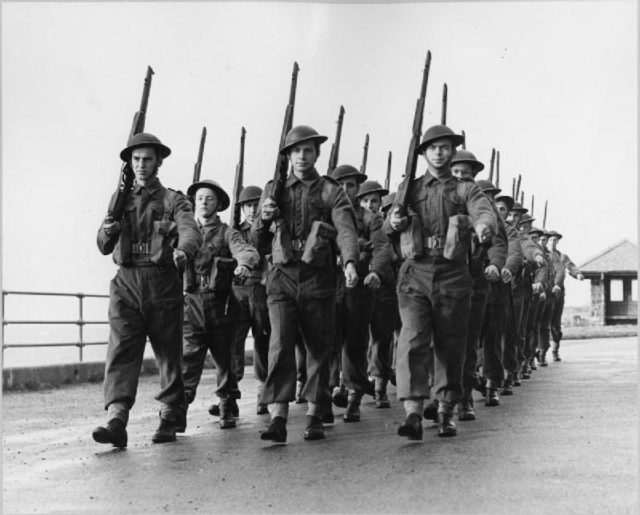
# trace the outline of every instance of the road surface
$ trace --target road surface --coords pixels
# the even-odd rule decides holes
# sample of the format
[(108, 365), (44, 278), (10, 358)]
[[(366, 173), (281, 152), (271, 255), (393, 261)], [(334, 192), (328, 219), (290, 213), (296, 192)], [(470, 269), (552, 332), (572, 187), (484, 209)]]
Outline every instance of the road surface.
[(3, 497), (4, 513), (384, 513), (537, 514), (636, 513), (638, 505), (637, 478), (637, 338), (575, 340), (563, 344), (563, 361), (539, 370), (498, 407), (485, 407), (476, 392), (477, 421), (458, 423), (459, 433), (456, 438), (442, 439), (426, 424), (423, 442), (411, 442), (395, 434), (404, 413), (392, 394), (392, 409), (376, 410), (370, 397), (364, 399), (361, 423), (345, 424), (339, 418), (322, 441), (307, 442), (302, 439), (305, 406), (292, 404), (287, 445), (273, 445), (259, 440), (258, 431), (265, 426), (267, 417), (255, 415), (256, 382), (249, 372), (241, 384), (240, 416), (237, 429), (221, 430), (206, 410), (213, 392), (213, 371), (206, 372), (190, 415), (186, 434), (171, 444), (152, 444), (150, 438), (157, 425), (156, 377), (142, 377), (137, 402), (130, 416), (128, 449), (119, 450), (92, 442), (91, 430), (104, 422), (100, 384), (85, 384), (38, 392), (8, 393), (3, 396)]

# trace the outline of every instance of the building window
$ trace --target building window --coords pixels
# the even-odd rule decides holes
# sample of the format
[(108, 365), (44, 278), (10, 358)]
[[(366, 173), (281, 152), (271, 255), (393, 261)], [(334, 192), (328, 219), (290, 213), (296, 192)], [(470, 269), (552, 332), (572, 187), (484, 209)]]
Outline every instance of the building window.
[(618, 279), (612, 279), (610, 282), (610, 289), (609, 300), (612, 302), (620, 302), (624, 301), (623, 285), (623, 281)]
[(631, 301), (636, 302), (637, 302), (637, 279), (636, 281), (635, 279), (631, 281)]

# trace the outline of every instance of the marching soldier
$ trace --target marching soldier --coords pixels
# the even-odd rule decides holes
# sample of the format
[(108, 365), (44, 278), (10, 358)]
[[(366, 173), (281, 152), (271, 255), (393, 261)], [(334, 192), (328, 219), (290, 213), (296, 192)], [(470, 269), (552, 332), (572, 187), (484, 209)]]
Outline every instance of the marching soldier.
[[(367, 352), (369, 340), (369, 327), (374, 308), (374, 291), (378, 290), (391, 262), (389, 247), (385, 236), (375, 239), (375, 233), (382, 227), (383, 219), (379, 213), (374, 213), (358, 205), (358, 189), (367, 177), (351, 165), (340, 165), (333, 170), (332, 177), (342, 185), (354, 208), (359, 241), (359, 257), (356, 268), (360, 280), (354, 288), (346, 289), (338, 285), (338, 292), (343, 292), (344, 300), (338, 303), (344, 306), (336, 312), (340, 321), (337, 325), (342, 331), (337, 333), (341, 351), (341, 366), (342, 380), (348, 391), (348, 402), (342, 419), (346, 422), (356, 422), (360, 420), (360, 404), (364, 393), (374, 394), (368, 376)], [(340, 274), (337, 281), (343, 284)]]
[[(235, 331), (236, 367), (238, 383), (243, 378), (244, 366), (245, 343), (249, 329), (251, 329), (254, 345), (253, 362), (254, 374), (259, 383), (257, 411), (259, 415), (268, 413), (266, 405), (260, 402), (261, 393), (267, 374), (267, 365), (270, 331), (270, 327), (265, 284), (266, 258), (267, 249), (259, 249), (260, 262), (248, 278), (234, 280), (233, 291), (240, 308), (240, 318)], [(244, 218), (239, 230), (244, 240), (250, 244), (250, 229), (255, 219), (262, 190), (257, 186), (246, 186), (241, 192), (238, 199)]]
[(556, 231), (549, 231), (549, 241), (554, 269), (556, 269), (560, 271), (553, 287), (552, 293), (554, 297), (554, 305), (551, 318), (551, 332), (554, 344), (553, 345), (552, 352), (554, 361), (561, 361), (559, 353), (560, 342), (562, 338), (561, 322), (565, 296), (564, 281), (566, 275), (565, 270), (573, 277), (580, 281), (584, 280), (584, 277), (577, 267), (567, 255), (557, 250), (557, 243), (564, 236)]
[[(108, 422), (105, 427), (97, 427), (93, 432), (93, 439), (100, 443), (110, 443), (117, 447), (127, 447), (126, 427), (130, 411), (135, 401), (138, 382), (147, 336), (150, 340), (160, 372), (161, 390), (155, 398), (161, 403), (160, 424), (152, 439), (156, 444), (176, 440), (175, 425), (185, 401), (185, 391), (181, 372), (182, 358), (182, 318), (183, 300), (182, 285), (178, 269), (195, 256), (202, 240), (196, 227), (190, 202), (181, 194), (165, 188), (158, 179), (158, 171), (164, 160), (172, 151), (157, 138), (149, 133), (138, 133), (130, 138), (128, 146), (119, 154), (122, 159), (130, 164), (135, 175), (135, 185), (125, 208), (125, 215), (122, 221), (105, 219), (98, 231), (97, 242), (100, 252), (105, 255), (113, 253), (113, 260), (120, 267), (110, 286), (109, 322), (110, 330), (104, 380), (104, 396)], [(111, 199), (109, 211), (114, 207), (117, 192)]]
[[(196, 222), (204, 240), (192, 263), (188, 264), (185, 275), (184, 346), (183, 373), (187, 407), (195, 399), (207, 352), (211, 352), (216, 368), (217, 384), (216, 395), (221, 399), (219, 410), (221, 429), (236, 427), (235, 416), (238, 411), (236, 400), (240, 395), (236, 374), (234, 340), (234, 330), (239, 320), (239, 307), (231, 291), (233, 278), (241, 280), (250, 278), (259, 261), (258, 252), (244, 240), (239, 232), (220, 220), (218, 213), (229, 208), (230, 200), (226, 192), (213, 180), (201, 180), (188, 187), (187, 193), (194, 201)], [(186, 427), (186, 406), (185, 416), (178, 430), (183, 432)]]
[(273, 265), (267, 276), (267, 290), (271, 332), (267, 377), (261, 400), (268, 405), (271, 418), (270, 426), (261, 433), (261, 439), (285, 443), (287, 436), (286, 426), (289, 402), (294, 401), (296, 384), (295, 346), (298, 330), (301, 331), (307, 353), (307, 378), (302, 394), (308, 403), (307, 422), (304, 437), (307, 441), (325, 438), (322, 420), (323, 412), (331, 402), (328, 384), (328, 361), (334, 339), (336, 273), (335, 268), (336, 259), (334, 245), (338, 247), (343, 262), (346, 287), (351, 289), (357, 284), (358, 238), (354, 223), (355, 213), (347, 195), (336, 181), (326, 176), (320, 176), (314, 167), (320, 152), (320, 145), (328, 138), (320, 135), (311, 127), (297, 126), (289, 131), (280, 152), (288, 156), (294, 173), (287, 179), (280, 207), (270, 196), (274, 187), (273, 183), (268, 183), (263, 194), (258, 214), (251, 230), (252, 241), (258, 248), (271, 243)]
[[(381, 274), (381, 287), (375, 291), (373, 311), (369, 326), (370, 331), (369, 362), (368, 373), (374, 380), (374, 398), (377, 408), (389, 408), (390, 404), (387, 393), (387, 385), (393, 374), (392, 361), (392, 355), (397, 312), (397, 294), (395, 290), (395, 275), (393, 269), (394, 256), (389, 244), (387, 244), (389, 254), (385, 269)], [(389, 194), (388, 190), (375, 181), (366, 181), (361, 184), (356, 197), (362, 208), (373, 214), (380, 213), (382, 205), (382, 196)]]
[[(404, 402), (406, 417), (397, 434), (416, 440), (422, 439), (423, 428), (421, 423), (424, 399), (429, 397), (429, 390), (427, 369), (432, 337), (435, 359), (435, 391), (438, 402), (438, 436), (455, 436), (457, 432), (453, 417), (454, 406), (460, 401), (462, 392), (461, 380), (466, 341), (472, 283), (464, 250), (453, 254), (456, 260), (444, 258), (444, 245), (451, 216), (469, 214), (480, 243), (488, 243), (496, 232), (496, 217), (489, 201), (475, 184), (459, 181), (451, 175), (450, 162), (464, 138), (445, 126), (433, 126), (426, 131), (417, 152), (422, 153), (428, 164), (427, 172), (413, 183), (408, 206), (414, 223), (420, 223), (424, 248), (417, 250), (417, 256), (405, 260), (400, 269), (398, 281), (398, 298), (402, 327), (398, 344), (397, 371), (398, 398)], [(409, 221), (398, 206), (393, 206), (390, 216), (382, 227), (394, 239), (408, 227)], [(469, 242), (460, 234), (461, 244), (468, 249)]]

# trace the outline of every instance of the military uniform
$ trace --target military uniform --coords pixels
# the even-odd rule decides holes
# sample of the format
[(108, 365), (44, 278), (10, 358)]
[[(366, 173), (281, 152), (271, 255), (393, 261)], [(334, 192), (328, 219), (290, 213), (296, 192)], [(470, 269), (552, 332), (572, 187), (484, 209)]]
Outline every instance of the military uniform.
[[(439, 403), (439, 411), (447, 420), (440, 425), (449, 425), (454, 405), (460, 400), (462, 391), (461, 379), (468, 325), (472, 281), (468, 269), (467, 252), (462, 252), (463, 258), (452, 260), (444, 257), (444, 244), (451, 216), (469, 214), (475, 223), (484, 223), (495, 235), (496, 229), (496, 218), (489, 201), (475, 184), (457, 181), (450, 173), (440, 180), (428, 172), (413, 182), (408, 202), (409, 214), (420, 222), (424, 248), (418, 250), (418, 255), (405, 260), (400, 269), (397, 284), (399, 308), (402, 324), (397, 353), (397, 392), (399, 400), (421, 400), (429, 397), (428, 370), (431, 338), (435, 357), (435, 393)], [(398, 234), (386, 220), (383, 228), (392, 239)], [(412, 413), (398, 431), (400, 435), (414, 437), (413, 433), (403, 433)], [(425, 134), (422, 145), (427, 144), (434, 131), (430, 129)], [(449, 137), (451, 130), (445, 127), (437, 132)], [(455, 144), (461, 144), (460, 137), (456, 135)], [(441, 436), (451, 435), (441, 432)]]
[[(190, 202), (183, 194), (166, 189), (155, 175), (143, 186), (136, 183), (126, 205), (118, 234), (108, 235), (102, 224), (97, 235), (97, 242), (100, 252), (105, 255), (113, 253), (113, 261), (120, 266), (110, 286), (109, 319), (110, 331), (107, 350), (104, 384), (104, 398), (109, 420), (118, 419), (126, 427), (129, 411), (135, 402), (139, 374), (148, 335), (159, 368), (161, 389), (155, 398), (161, 403), (160, 420), (172, 425), (180, 415), (185, 396), (182, 374), (182, 320), (183, 298), (181, 277), (174, 263), (173, 255), (174, 249), (182, 250), (190, 260), (195, 255), (201, 242), (201, 237), (196, 227)], [(131, 139), (128, 146), (120, 155), (127, 162), (133, 150), (140, 147), (154, 147), (157, 155), (167, 156), (170, 152), (156, 137), (146, 133), (140, 133)], [(106, 433), (99, 428), (94, 433), (94, 438), (102, 443), (109, 442), (100, 438)], [(109, 212), (113, 209), (116, 197), (115, 192), (109, 205)]]
[[(271, 222), (263, 220), (259, 213), (251, 229), (252, 242), (257, 246), (273, 245), (272, 267), (267, 276), (267, 290), (270, 321), (272, 330), (269, 349), (268, 372), (262, 396), (263, 403), (288, 403), (294, 399), (296, 383), (295, 343), (300, 329), (307, 353), (306, 363), (307, 375), (302, 397), (315, 406), (326, 406), (331, 402), (328, 387), (328, 360), (334, 336), (336, 274), (334, 244), (339, 249), (344, 263), (356, 263), (358, 259), (358, 243), (354, 220), (355, 214), (348, 198), (338, 183), (328, 177), (322, 176), (314, 169), (304, 181), (293, 174), (287, 179), (280, 207), (280, 218)], [(304, 250), (314, 221), (321, 221), (336, 227), (335, 243), (328, 239), (320, 238), (311, 262), (303, 262)], [(273, 183), (266, 184), (261, 203), (272, 194)], [(289, 237), (292, 248), (283, 248), (282, 244)]]
[[(234, 270), (237, 264), (254, 271), (260, 259), (257, 251), (243, 239), (241, 234), (221, 221), (217, 215), (204, 223), (198, 220), (198, 226), (203, 236), (203, 242), (191, 265), (193, 274), (186, 274), (185, 283), (186, 292), (184, 318), (184, 361), (183, 372), (187, 404), (193, 403), (201, 376), (207, 352), (211, 353), (216, 367), (217, 385), (216, 394), (222, 401), (220, 408), (221, 427), (231, 427), (232, 408), (229, 400), (238, 398), (240, 393), (238, 388), (235, 363), (234, 330), (239, 320), (239, 307), (231, 291)], [(206, 181), (193, 186), (206, 187)], [(195, 194), (196, 188), (192, 186), (190, 190)]]

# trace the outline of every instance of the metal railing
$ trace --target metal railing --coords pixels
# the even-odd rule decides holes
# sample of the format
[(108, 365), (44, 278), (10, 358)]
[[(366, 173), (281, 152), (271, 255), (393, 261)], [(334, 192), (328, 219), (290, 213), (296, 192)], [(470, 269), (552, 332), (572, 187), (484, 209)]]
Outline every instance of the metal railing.
[[(108, 324), (108, 320), (84, 320), (83, 311), (83, 300), (86, 298), (109, 298), (109, 295), (77, 293), (35, 292), (9, 291), (2, 290), (2, 341), (3, 365), (4, 363), (4, 349), (11, 348), (48, 347), (67, 347), (74, 346), (79, 348), (79, 361), (83, 362), (83, 350), (85, 346), (106, 345), (107, 341), (93, 342), (85, 342), (83, 331), (85, 325)], [(68, 297), (74, 297), (78, 298), (79, 304), (79, 316), (77, 320), (5, 320), (5, 307), (7, 295), (47, 296)], [(17, 343), (5, 344), (4, 332), (7, 325), (78, 325), (78, 341), (74, 342), (52, 343)]]

